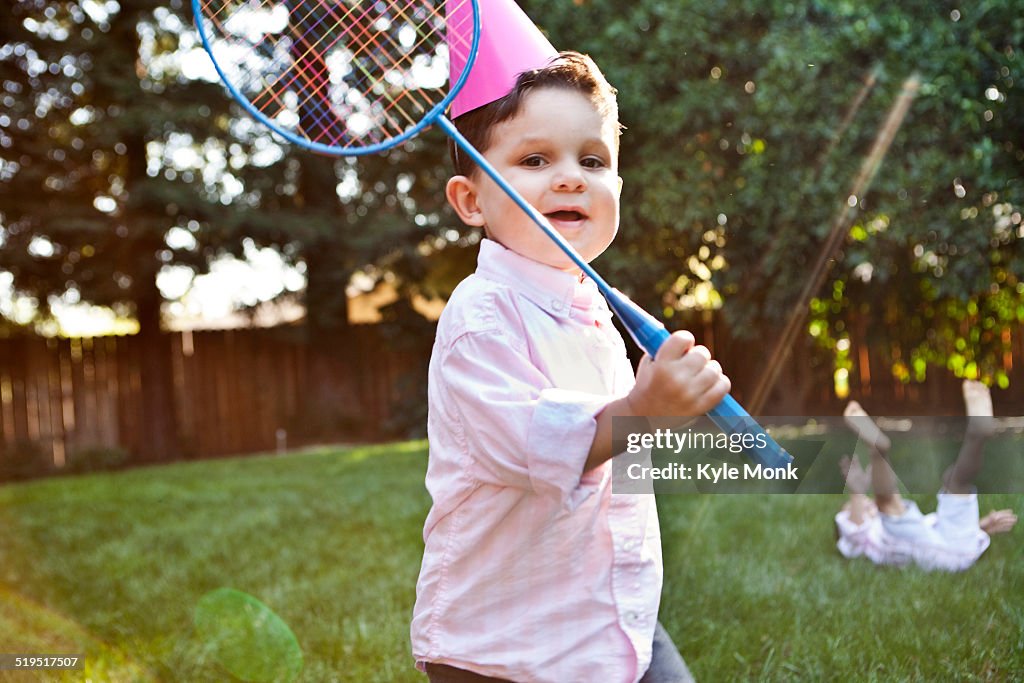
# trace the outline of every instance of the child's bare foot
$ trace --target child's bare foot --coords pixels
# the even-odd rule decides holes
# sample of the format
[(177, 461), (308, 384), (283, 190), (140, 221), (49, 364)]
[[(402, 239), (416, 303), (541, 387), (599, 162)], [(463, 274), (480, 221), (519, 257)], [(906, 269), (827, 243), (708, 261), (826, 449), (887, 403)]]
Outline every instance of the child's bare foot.
[(993, 406), (990, 392), (987, 386), (981, 382), (974, 380), (964, 380), (962, 388), (968, 418), (967, 427), (968, 434), (979, 437), (989, 437), (995, 432), (995, 423), (993, 417)]
[(844, 411), (845, 421), (848, 427), (873, 448), (886, 454), (891, 446), (891, 441), (878, 427), (857, 401), (850, 401)]
[(1004, 509), (1005, 510), (993, 511), (989, 513), (979, 521), (979, 527), (989, 535), (1008, 532), (1013, 529), (1017, 521), (1017, 517), (1012, 510)]

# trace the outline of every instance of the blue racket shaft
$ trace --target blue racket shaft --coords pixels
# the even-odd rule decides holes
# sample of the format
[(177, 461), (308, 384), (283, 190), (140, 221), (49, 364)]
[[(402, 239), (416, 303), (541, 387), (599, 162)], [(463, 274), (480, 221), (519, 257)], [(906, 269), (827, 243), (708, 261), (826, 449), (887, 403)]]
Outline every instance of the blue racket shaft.
[[(446, 116), (440, 115), (433, 120), (531, 219), (597, 286), (634, 340), (651, 358), (655, 357), (659, 348), (671, 335), (662, 323), (608, 285), (603, 279), (550, 224), (546, 217), (528, 203), (472, 145)], [(786, 468), (794, 459), (728, 394), (708, 415), (718, 427), (728, 434), (748, 434), (752, 437), (743, 441), (754, 444), (745, 450), (755, 462), (768, 468)]]

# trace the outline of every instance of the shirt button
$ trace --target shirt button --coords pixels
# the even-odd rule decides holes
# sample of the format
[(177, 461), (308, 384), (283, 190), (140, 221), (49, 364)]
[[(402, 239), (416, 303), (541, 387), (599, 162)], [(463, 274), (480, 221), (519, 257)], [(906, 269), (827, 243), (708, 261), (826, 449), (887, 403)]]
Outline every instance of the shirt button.
[(626, 618), (627, 622), (631, 624), (637, 624), (641, 620), (641, 616), (638, 612), (632, 611), (626, 614)]
[(562, 305), (559, 301), (555, 300), (552, 300), (551, 303), (553, 310), (557, 311), (561, 311), (562, 309)]

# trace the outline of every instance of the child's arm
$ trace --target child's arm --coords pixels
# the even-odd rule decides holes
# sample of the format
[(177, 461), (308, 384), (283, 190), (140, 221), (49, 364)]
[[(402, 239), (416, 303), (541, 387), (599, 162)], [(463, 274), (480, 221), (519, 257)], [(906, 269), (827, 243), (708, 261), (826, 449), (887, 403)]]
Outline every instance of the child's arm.
[(654, 361), (645, 356), (638, 367), (635, 387), (627, 396), (609, 403), (596, 418), (597, 428), (583, 471), (589, 471), (613, 457), (612, 424), (615, 417), (646, 416), (685, 417), (702, 415), (719, 403), (731, 390), (731, 382), (723, 373), (719, 363), (711, 359), (709, 351), (704, 346), (696, 346), (694, 336), (688, 332), (680, 331), (674, 333), (660, 348)]

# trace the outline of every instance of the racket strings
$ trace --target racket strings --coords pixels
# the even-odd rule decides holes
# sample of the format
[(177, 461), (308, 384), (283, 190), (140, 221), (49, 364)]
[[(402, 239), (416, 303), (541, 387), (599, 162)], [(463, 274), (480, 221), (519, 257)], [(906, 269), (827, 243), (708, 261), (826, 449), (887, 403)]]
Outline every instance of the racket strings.
[[(402, 62), (407, 59), (409, 54), (392, 63), (386, 63), (375, 57), (373, 48), (382, 47), (376, 36), (383, 35), (390, 39), (392, 34), (384, 32), (376, 35), (369, 34), (367, 27), (363, 26), (359, 35), (351, 36), (352, 41), (361, 41), (357, 50), (351, 55), (351, 62), (363, 73), (363, 80), (372, 91), (384, 78), (373, 74), (370, 67), (377, 67), (382, 74), (402, 66)], [(390, 111), (397, 104), (397, 99), (391, 98), (389, 90), (385, 88), (380, 99), (391, 99), (390, 103), (378, 111), (386, 119), (389, 126), (400, 132), (402, 124), (391, 118)], [(399, 94), (398, 99), (409, 96), (420, 111), (419, 115), (429, 110), (430, 100), (420, 102), (411, 97), (412, 90), (404, 90)], [(407, 125), (414, 125), (417, 120), (400, 107), (397, 112), (402, 115)], [(315, 82), (313, 91), (305, 102), (300, 102), (300, 107), (318, 94)], [(362, 58), (364, 54), (373, 62), (368, 67)], [(326, 49), (329, 49), (346, 35), (342, 34)], [(398, 15), (404, 15), (404, 8), (398, 8)], [(400, 49), (391, 39), (391, 48)], [(423, 108), (424, 103), (429, 106)]]
[[(330, 35), (331, 25), (327, 26), (320, 36), (309, 37), (329, 15), (333, 17), (333, 9), (329, 7), (312, 26), (303, 28), (303, 24), (321, 4), (312, 2), (313, 7), (298, 24), (298, 41), (292, 45), (301, 51), (305, 42), (309, 45), (295, 60), (294, 76), (285, 87), (289, 87), (301, 78), (300, 92), (308, 93), (297, 105), (300, 115), (300, 125), (305, 133), (318, 141), (330, 134), (336, 125), (336, 116), (328, 95), (325, 91), (330, 85), (327, 61), (321, 55), (332, 49), (350, 30), (346, 29), (326, 46), (321, 45)], [(345, 16), (335, 19), (333, 26), (338, 26), (350, 18), (357, 6), (353, 5)], [(371, 8), (367, 8), (349, 24), (359, 26)], [(353, 53), (349, 63), (358, 64), (358, 55)], [(338, 139), (331, 139), (328, 144), (336, 144)]]
[[(433, 103), (428, 100), (420, 101), (415, 98), (412, 90), (404, 89), (395, 98), (385, 82), (386, 74), (395, 72), (410, 56), (409, 52), (402, 56), (402, 48), (394, 39), (393, 34), (387, 31), (371, 32), (371, 23), (363, 20), (368, 12), (364, 11), (353, 25), (357, 27), (355, 34), (347, 27), (325, 50), (329, 50), (342, 39), (348, 46), (357, 45), (351, 52), (350, 64), (362, 74), (362, 79), (354, 84), (359, 91), (377, 93), (378, 97), (372, 104), (378, 116), (383, 117), (385, 126), (396, 134), (401, 132), (406, 124), (415, 125), (417, 118), (397, 105), (399, 99), (410, 98), (416, 110), (413, 114), (420, 116), (426, 112)], [(319, 107), (324, 114), (310, 126), (322, 131), (324, 135), (330, 134), (330, 127), (322, 119), (331, 117), (332, 111)], [(301, 107), (320, 95), (322, 88), (319, 80), (312, 80), (306, 100), (299, 103)], [(414, 3), (410, 2), (405, 6), (392, 7), (399, 17), (407, 17), (405, 10)], [(318, 38), (306, 53), (319, 49), (325, 37)], [(404, 118), (404, 123), (391, 116), (393, 109)], [(336, 146), (340, 140), (333, 138), (323, 142)], [(380, 141), (374, 129), (370, 129), (371, 137), (376, 141)], [(300, 72), (310, 80), (307, 70), (299, 68)], [(322, 79), (322, 73), (312, 75), (314, 79)], [(413, 24), (415, 32), (420, 33), (420, 26)], [(398, 60), (387, 61), (395, 55), (399, 55)], [(437, 29), (432, 29), (426, 36), (432, 35)], [(379, 106), (383, 100), (386, 104)], [(340, 25), (340, 20), (334, 26)]]
[[(471, 27), (446, 25), (446, 16), (453, 16), (445, 0), (375, 0), (201, 0), (200, 9), (210, 36), (211, 52), (227, 79), (261, 115), (315, 142), (333, 147), (348, 148), (379, 144), (415, 126), (446, 94), (449, 49), (464, 56), (470, 51)], [(463, 21), (472, 21), (472, 12), (460, 12)], [(471, 0), (448, 0), (449, 6)]]

